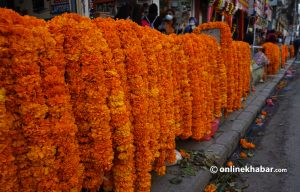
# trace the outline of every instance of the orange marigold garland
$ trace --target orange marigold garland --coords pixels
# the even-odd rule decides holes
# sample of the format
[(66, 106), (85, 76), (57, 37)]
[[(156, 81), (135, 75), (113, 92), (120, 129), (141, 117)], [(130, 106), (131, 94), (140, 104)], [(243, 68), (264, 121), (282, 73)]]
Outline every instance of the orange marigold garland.
[(14, 121), (13, 117), (10, 112), (6, 108), (8, 98), (6, 93), (9, 86), (13, 85), (13, 78), (8, 68), (11, 63), (10, 43), (9, 41), (12, 31), (10, 27), (13, 25), (11, 17), (13, 17), (15, 13), (0, 8), (0, 19), (6, 18), (6, 20), (0, 20), (0, 76), (0, 144), (1, 148), (0, 153), (0, 191), (17, 191), (18, 187), (16, 171), (17, 167), (14, 163), (15, 158), (13, 155), (13, 147), (11, 146), (13, 141), (12, 135), (13, 121)]
[(148, 111), (148, 88), (147, 75), (148, 73), (146, 61), (142, 51), (141, 42), (137, 37), (136, 31), (134, 31), (135, 23), (123, 20), (117, 20), (117, 27), (119, 35), (121, 41), (121, 45), (124, 51), (127, 70), (127, 75), (130, 92), (130, 99), (132, 107), (133, 123), (134, 143), (136, 147), (135, 160), (136, 174), (136, 178), (135, 191), (150, 191), (151, 181), (151, 176), (149, 172), (152, 170), (151, 163), (152, 158), (151, 155), (151, 151), (149, 145), (150, 138), (149, 135), (150, 130), (149, 129), (147, 117)]
[[(178, 136), (183, 133), (182, 126), (182, 112), (180, 108), (181, 99), (181, 95), (180, 74), (180, 68), (178, 67), (176, 57), (177, 57), (176, 53), (177, 53), (178, 46), (172, 46), (175, 44), (175, 40), (173, 37), (175, 36), (165, 36), (166, 39), (164, 45), (163, 43), (164, 48), (160, 58), (159, 61), (162, 63), (171, 64), (171, 72), (173, 91), (173, 101), (174, 119), (175, 131), (175, 135)], [(165, 60), (165, 56), (168, 59), (170, 60)]]
[(63, 48), (63, 40), (60, 36), (50, 35), (47, 28), (34, 28), (35, 36), (40, 37), (40, 43), (42, 46), (44, 41), (44, 48), (40, 53), (40, 59), (39, 64), (41, 69), (42, 85), (44, 96), (46, 98), (46, 104), (48, 107), (47, 120), (53, 125), (52, 132), (52, 137), (55, 142), (56, 148), (56, 160), (58, 183), (58, 190), (67, 190), (80, 191), (82, 187), (82, 183), (83, 167), (80, 163), (80, 154), (76, 137), (76, 134), (78, 130), (73, 116), (71, 103), (70, 102), (70, 94), (65, 83), (65, 69), (66, 63), (64, 59)]
[[(159, 94), (160, 114), (159, 113), (160, 131), (161, 131), (158, 143), (159, 143), (159, 157), (156, 158), (154, 169), (159, 175), (164, 175), (166, 170), (165, 162), (167, 159), (171, 162), (173, 157), (169, 150), (174, 146), (175, 142), (175, 132), (179, 132), (180, 127), (176, 127), (176, 117), (180, 119), (179, 114), (174, 118), (174, 105), (169, 101), (174, 99), (173, 94), (174, 93), (173, 89), (174, 83), (177, 81), (172, 76), (173, 71), (172, 70), (173, 65), (172, 54), (172, 44), (170, 43), (174, 40), (172, 37), (160, 34), (159, 37), (161, 40), (162, 50), (157, 53), (157, 57), (159, 64), (159, 72), (158, 77), (159, 87), (158, 85), (159, 90)], [(178, 110), (180, 110), (178, 105)]]
[(294, 45), (290, 45), (289, 47), (290, 57), (291, 58), (295, 57), (295, 52)]
[(277, 74), (280, 66), (280, 50), (278, 46), (278, 45), (268, 42), (269, 43), (264, 43), (263, 46), (265, 50), (265, 53), (269, 60), (270, 60), (270, 64), (266, 67), (268, 67), (267, 72), (269, 74)]
[(244, 42), (239, 42), (240, 47), (238, 48), (242, 50), (239, 53), (241, 54), (240, 58), (242, 62), (243, 63), (241, 68), (240, 69), (242, 80), (243, 82), (242, 85), (243, 86), (242, 95), (245, 99), (246, 98), (250, 92), (251, 70), (250, 72), (251, 60), (251, 51), (249, 47), (249, 44)]
[(188, 64), (189, 69), (188, 71), (188, 75), (190, 79), (191, 90), (192, 102), (193, 106), (192, 111), (192, 127), (189, 133), (183, 132), (183, 134), (186, 138), (191, 136), (195, 139), (199, 139), (203, 137), (204, 133), (203, 134), (205, 121), (203, 117), (205, 117), (205, 106), (202, 105), (205, 103), (204, 97), (205, 93), (204, 86), (202, 86), (203, 82), (203, 76), (199, 72), (204, 70), (204, 66), (205, 64), (203, 56), (203, 45), (201, 44), (198, 45), (197, 42), (198, 38), (195, 42), (195, 36), (190, 34), (184, 36), (184, 46), (185, 54), (189, 57), (190, 61)]
[[(11, 148), (12, 140), (10, 136), (10, 131), (12, 124), (12, 119), (7, 113), (5, 105), (6, 96), (4, 88), (1, 88), (4, 85), (0, 85), (0, 143), (1, 148), (0, 155), (0, 190), (3, 191), (15, 191), (17, 186), (18, 186), (16, 176), (16, 168), (17, 168), (14, 163), (13, 149)], [(2, 70), (1, 70), (0, 74), (2, 78), (4, 74), (2, 74)], [(3, 80), (1, 77), (1, 81)]]
[(209, 58), (208, 62), (211, 69), (210, 75), (212, 79), (210, 80), (212, 81), (211, 88), (212, 86), (211, 93), (214, 99), (213, 103), (214, 101), (213, 107), (214, 105), (214, 111), (213, 111), (215, 119), (216, 118), (218, 118), (222, 116), (222, 108), (226, 99), (226, 69), (224, 64), (220, 58), (219, 51), (219, 47), (213, 37), (206, 35), (200, 35), (199, 38), (201, 38), (205, 39), (205, 43), (208, 50), (209, 56)]
[(205, 30), (215, 28), (219, 28), (220, 30), (221, 36), (221, 40), (220, 44), (222, 52), (223, 59), (226, 67), (227, 75), (227, 98), (226, 111), (228, 112), (232, 112), (233, 110), (233, 103), (235, 98), (234, 94), (234, 87), (235, 81), (234, 77), (235, 77), (234, 71), (233, 54), (232, 49), (233, 51), (232, 39), (230, 29), (228, 25), (226, 23), (222, 22), (209, 22), (211, 23), (206, 23), (201, 25), (194, 30), (195, 33), (199, 33), (203, 30)]
[(240, 108), (241, 106), (241, 97), (243, 97), (239, 94), (242, 92), (242, 88), (243, 88), (241, 83), (242, 81), (242, 71), (240, 70), (242, 65), (241, 59), (240, 56), (241, 56), (238, 43), (239, 42), (233, 41), (233, 45), (234, 63), (234, 72), (233, 74), (235, 75), (234, 88), (234, 96), (235, 98), (233, 102), (233, 109), (236, 110)]
[(175, 39), (174, 43), (177, 48), (177, 53), (176, 51), (174, 60), (177, 62), (175, 64), (179, 71), (177, 74), (180, 78), (179, 81), (181, 89), (181, 94), (180, 92), (181, 99), (180, 106), (182, 122), (181, 126), (182, 132), (183, 133), (179, 136), (184, 139), (188, 138), (191, 134), (192, 122), (192, 99), (191, 94), (190, 81), (188, 75), (188, 68), (189, 58), (185, 55), (183, 47), (184, 43), (184, 41), (183, 36), (178, 36), (175, 35), (171, 36)]
[(114, 127), (113, 137), (113, 141), (115, 154), (114, 164), (112, 170), (112, 183), (114, 191), (119, 191), (134, 192), (134, 169), (135, 171), (134, 162), (134, 151), (132, 129), (132, 125), (129, 118), (129, 100), (126, 101), (126, 98), (129, 98), (129, 95), (125, 95), (124, 88), (127, 87), (126, 76), (123, 51), (121, 48), (121, 43), (117, 32), (116, 25), (115, 21), (111, 19), (103, 19), (99, 18), (93, 21), (102, 32), (104, 37), (107, 41), (108, 45), (111, 50), (113, 54), (113, 58), (114, 62), (111, 62), (110, 68), (106, 71), (107, 75), (110, 75), (109, 82), (108, 86), (111, 86), (110, 89), (109, 105), (111, 113), (111, 126)]
[(160, 44), (161, 38), (160, 33), (149, 28), (140, 28), (135, 27), (135, 31), (139, 31), (138, 36), (141, 40), (142, 47), (145, 57), (147, 63), (148, 73), (148, 83), (149, 81), (148, 87), (149, 91), (148, 98), (148, 113), (147, 117), (149, 129), (152, 130), (149, 132), (150, 136), (150, 147), (152, 154), (152, 163), (159, 155), (159, 140), (161, 132), (160, 125), (159, 117), (160, 111), (160, 105), (159, 100), (160, 96), (159, 81), (159, 61), (157, 58), (158, 53), (162, 51), (162, 45)]
[(66, 81), (70, 90), (72, 104), (77, 126), (79, 130), (77, 136), (81, 153), (81, 161), (85, 166), (83, 187), (88, 189), (97, 190), (103, 182), (104, 174), (111, 169), (113, 157), (113, 153), (111, 135), (111, 129), (109, 124), (110, 118), (110, 113), (106, 103), (108, 95), (105, 83), (105, 75), (104, 68), (111, 59), (109, 53), (110, 51), (100, 31), (87, 19), (74, 14), (66, 14), (51, 21), (50, 26), (56, 27), (56, 30), (65, 35), (65, 39), (64, 48), (67, 60), (66, 73)]
[(289, 55), (288, 47), (285, 45), (281, 45), (281, 66), (284, 67), (285, 67), (287, 59)]
[(162, 53), (164, 59), (162, 64), (160, 64), (160, 69), (162, 72), (160, 78), (161, 84), (161, 89), (165, 88), (164, 89), (163, 95), (165, 99), (165, 103), (166, 121), (167, 130), (168, 130), (166, 147), (167, 149), (166, 158), (167, 162), (173, 164), (176, 159), (175, 149), (176, 145), (175, 141), (177, 128), (175, 122), (174, 101), (174, 97), (173, 76), (171, 54), (171, 49), (172, 44), (168, 43), (168, 39), (170, 39), (170, 37), (165, 35), (161, 35), (160, 38), (165, 40), (162, 42), (163, 46), (163, 50), (158, 53)]
[[(9, 113), (16, 113), (12, 129), (13, 146), (15, 159), (15, 163), (18, 167), (17, 176), (20, 183), (19, 190), (56, 190), (58, 187), (56, 182), (57, 178), (57, 167), (55, 164), (55, 146), (54, 141), (51, 137), (51, 127), (46, 117), (49, 109), (45, 103), (45, 99), (43, 95), (41, 85), (40, 68), (38, 65), (38, 52), (41, 48), (40, 42), (35, 40), (35, 35), (30, 27), (31, 19), (33, 18), (16, 16), (10, 21), (12, 25), (11, 27), (12, 33), (10, 37), (11, 61), (7, 68), (15, 80), (7, 89), (8, 103)], [(44, 25), (44, 22), (39, 23)]]

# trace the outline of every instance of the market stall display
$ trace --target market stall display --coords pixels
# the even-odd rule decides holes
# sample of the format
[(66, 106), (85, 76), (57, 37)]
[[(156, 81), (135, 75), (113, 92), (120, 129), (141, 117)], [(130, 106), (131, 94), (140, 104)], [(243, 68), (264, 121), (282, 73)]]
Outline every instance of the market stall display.
[(263, 46), (265, 50), (265, 53), (268, 58), (270, 62), (270, 63), (267, 67), (267, 74), (277, 74), (278, 71), (280, 67), (280, 49), (278, 45), (273, 43), (267, 42), (269, 43), (264, 43)]
[[(151, 183), (151, 171), (155, 170), (160, 176), (166, 173), (166, 162), (172, 163), (175, 159), (175, 138), (202, 140), (212, 135), (212, 122), (222, 116), (222, 110), (229, 112), (241, 108), (241, 99), (249, 94), (250, 70), (250, 49), (247, 43), (232, 41), (230, 30), (227, 24), (219, 22), (202, 25), (192, 34), (178, 35), (165, 35), (146, 27), (141, 27), (128, 20), (97, 19), (93, 20), (74, 14), (65, 14), (46, 22), (33, 17), (21, 16), (7, 9), (0, 9), (0, 60), (4, 65), (0, 65), (0, 144), (1, 148), (0, 159), (4, 163), (0, 164), (0, 175), (1, 190), (12, 191), (79, 191), (83, 188), (94, 191), (102, 187), (107, 191), (150, 191)], [(212, 36), (199, 34), (203, 29), (217, 28), (221, 30), (220, 46)]]

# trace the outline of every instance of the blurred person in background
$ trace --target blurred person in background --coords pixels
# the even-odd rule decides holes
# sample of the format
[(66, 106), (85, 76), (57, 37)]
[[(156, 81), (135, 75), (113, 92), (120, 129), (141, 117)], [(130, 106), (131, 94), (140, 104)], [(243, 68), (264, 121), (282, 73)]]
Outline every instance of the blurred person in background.
[(184, 32), (185, 33), (190, 33), (198, 26), (198, 22), (196, 18), (192, 17), (190, 17), (188, 21), (188, 25), (185, 27)]
[(175, 11), (171, 9), (168, 9), (166, 12), (164, 19), (160, 27), (159, 28), (159, 29), (162, 33), (169, 34), (175, 33), (176, 18), (175, 17)]
[(158, 30), (158, 29), (162, 22), (162, 20), (160, 16), (158, 16), (158, 8), (156, 4), (151, 4), (149, 7), (148, 15), (143, 17), (141, 22), (142, 26), (147, 26)]

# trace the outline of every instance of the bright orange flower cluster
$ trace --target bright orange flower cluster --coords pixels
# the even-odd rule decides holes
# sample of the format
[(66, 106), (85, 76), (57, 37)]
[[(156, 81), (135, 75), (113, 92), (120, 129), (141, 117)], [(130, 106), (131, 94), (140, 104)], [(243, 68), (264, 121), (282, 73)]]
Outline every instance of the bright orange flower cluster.
[(217, 190), (217, 186), (214, 184), (210, 184), (206, 186), (204, 192), (216, 192)]
[(289, 57), (289, 53), (288, 48), (286, 45), (282, 45), (281, 48), (281, 66), (284, 67), (285, 67), (286, 62), (288, 57)]
[(273, 43), (267, 42), (269, 43), (264, 43), (263, 46), (264, 47), (266, 56), (267, 56), (270, 61), (270, 63), (267, 67), (267, 73), (270, 74), (277, 74), (278, 71), (280, 67), (280, 51), (279, 46)]
[(236, 54), (235, 57), (236, 72), (235, 73), (236, 76), (235, 81), (235, 89), (234, 94), (235, 92), (235, 98), (233, 108), (235, 110), (237, 110), (241, 108), (241, 98), (245, 98), (248, 96), (250, 87), (249, 83), (250, 81), (251, 74), (250, 70), (251, 60), (251, 55), (250, 51), (249, 44), (244, 42), (238, 41), (234, 41), (233, 44), (235, 49), (234, 53)]
[[(0, 125), (6, 128), (0, 130), (0, 147), (5, 146), (0, 153), (6, 163), (0, 166), (0, 170), (10, 170), (1, 174), (0, 183), (6, 183), (7, 190), (20, 191), (80, 191), (82, 187), (94, 192), (102, 186), (106, 191), (129, 192), (138, 191), (143, 192), (150, 191), (151, 183), (151, 171), (155, 170), (160, 176), (166, 173), (166, 162), (173, 163), (175, 159), (175, 141), (176, 137), (200, 140), (211, 134), (211, 121), (222, 116), (222, 110), (232, 111), (241, 108), (241, 98), (246, 96), (249, 91), (250, 69), (250, 50), (246, 43), (232, 41), (229, 27), (223, 23), (211, 23), (201, 26), (192, 34), (180, 35), (165, 35), (149, 28), (141, 27), (127, 20), (97, 19), (93, 21), (75, 14), (65, 14), (46, 22), (30, 17), (22, 17), (6, 9), (0, 9), (0, 61), (4, 64), (0, 66)], [(221, 47), (212, 36), (199, 34), (200, 30), (215, 27), (221, 29)]]
[(247, 141), (246, 139), (240, 139), (240, 145), (245, 149), (254, 149), (255, 148), (255, 144), (252, 143)]
[[(220, 65), (215, 69), (220, 70), (215, 72), (216, 76), (213, 81), (216, 86), (218, 81), (221, 89), (217, 91), (219, 94), (215, 93), (212, 95), (216, 96), (221, 94), (222, 98), (221, 97), (222, 106), (227, 112), (231, 112), (240, 108), (241, 106), (241, 98), (247, 96), (249, 92), (250, 72), (250, 62), (251, 58), (250, 49), (248, 44), (243, 42), (238, 42), (232, 41), (230, 29), (226, 23), (222, 22), (215, 22), (211, 23), (207, 23), (199, 26), (194, 32), (197, 33), (201, 33), (202, 30), (215, 29), (220, 29), (221, 36), (221, 40), (220, 44), (221, 48), (221, 52), (217, 61)], [(219, 110), (214, 110), (218, 113), (216, 116), (220, 115)], [(215, 104), (215, 108), (219, 108), (218, 104)], [(225, 64), (225, 68), (222, 67), (223, 61)]]
[(296, 57), (295, 56), (295, 52), (294, 45), (290, 45), (289, 50), (290, 54), (290, 58)]

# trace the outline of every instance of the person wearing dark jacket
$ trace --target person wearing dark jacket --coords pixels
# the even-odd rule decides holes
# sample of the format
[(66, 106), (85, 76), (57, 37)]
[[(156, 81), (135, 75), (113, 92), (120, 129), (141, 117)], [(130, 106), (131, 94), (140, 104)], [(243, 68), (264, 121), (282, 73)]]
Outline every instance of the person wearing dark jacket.
[(295, 37), (297, 38), (294, 40), (295, 56), (296, 60), (298, 57), (297, 58), (298, 54), (298, 53), (300, 45), (300, 41), (299, 37)]
[(120, 19), (131, 19), (131, 15), (132, 9), (130, 5), (128, 4), (126, 4), (121, 7), (120, 8), (117, 13), (115, 17), (114, 18), (115, 20)]
[(149, 7), (148, 15), (143, 17), (142, 22), (142, 26), (148, 26), (150, 27), (158, 30), (158, 27), (161, 25), (162, 21), (161, 17), (159, 16), (158, 15), (158, 9), (157, 5), (153, 3)]

